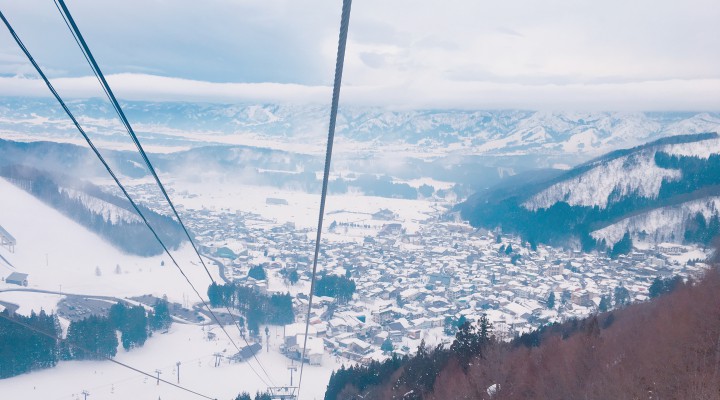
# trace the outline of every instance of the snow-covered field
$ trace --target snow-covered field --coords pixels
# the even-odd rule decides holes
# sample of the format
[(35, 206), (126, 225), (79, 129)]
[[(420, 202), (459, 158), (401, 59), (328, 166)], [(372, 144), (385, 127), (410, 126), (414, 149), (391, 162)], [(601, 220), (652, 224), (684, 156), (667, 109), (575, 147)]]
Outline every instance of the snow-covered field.
[[(221, 183), (191, 183), (184, 181), (174, 181), (173, 186), (179, 194), (185, 191), (193, 195), (179, 196), (176, 201), (186, 209), (232, 210), (256, 213), (267, 219), (280, 223), (291, 222), (299, 229), (316, 227), (320, 203), (319, 194), (280, 189), (271, 187)], [(410, 232), (415, 232), (432, 211), (433, 203), (429, 201), (387, 198), (357, 194), (329, 194), (326, 201), (326, 214), (324, 219), (326, 228), (333, 220), (339, 222), (370, 222), (371, 214), (387, 208), (398, 215), (397, 219), (403, 221), (403, 226)], [(286, 200), (288, 204), (267, 204), (267, 198)], [(375, 225), (382, 221), (375, 221)]]
[[(233, 355), (237, 351), (224, 335), (218, 334), (215, 340), (208, 341), (202, 326), (174, 324), (167, 334), (156, 334), (147, 341), (143, 347), (126, 353), (121, 347), (115, 359), (155, 376), (156, 368), (162, 371), (161, 378), (176, 383), (177, 379), (176, 363), (180, 362), (180, 385), (218, 400), (232, 400), (241, 391), (251, 392), (264, 391), (267, 387), (253, 371), (250, 365), (267, 381), (264, 374), (256, 362), (230, 363), (224, 358), (218, 368), (214, 366), (215, 358), (213, 354), (218, 352), (226, 356)], [(90, 393), (89, 399), (177, 399), (198, 399), (198, 396), (178, 389), (135, 372), (107, 361), (72, 361), (59, 363), (55, 368), (33, 372), (0, 381), (0, 399), (82, 399), (81, 391), (86, 390)], [(282, 328), (270, 327), (270, 353), (263, 348), (257, 357), (272, 379), (271, 385), (289, 385), (289, 370), (290, 360), (279, 353), (278, 347), (282, 339)], [(305, 365), (301, 398), (306, 399), (322, 399), (331, 371), (342, 363), (326, 353), (321, 366)], [(237, 331), (227, 330), (239, 346), (243, 343)], [(298, 375), (296, 371), (293, 384), (297, 384)], [(220, 331), (216, 326), (214, 332)]]

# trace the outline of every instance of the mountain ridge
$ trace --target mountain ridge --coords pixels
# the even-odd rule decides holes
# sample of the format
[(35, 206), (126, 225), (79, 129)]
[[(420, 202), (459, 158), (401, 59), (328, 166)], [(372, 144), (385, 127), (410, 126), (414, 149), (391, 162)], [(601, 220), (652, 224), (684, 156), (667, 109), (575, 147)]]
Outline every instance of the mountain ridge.
[[(614, 234), (612, 239), (593, 233), (625, 219), (661, 208), (678, 206), (684, 203), (718, 195), (717, 191), (720, 178), (720, 139), (716, 133), (704, 133), (698, 135), (669, 137), (627, 150), (618, 150), (580, 165), (569, 171), (525, 187), (518, 185), (479, 192), (458, 207), (462, 216), (476, 226), (502, 226), (504, 230), (518, 233), (531, 243), (556, 241), (579, 240), (585, 250), (613, 244), (618, 235)], [(701, 149), (705, 158), (691, 155)], [(642, 234), (653, 236), (653, 231)], [(674, 238), (680, 242), (684, 238)], [(642, 232), (630, 232), (636, 235)]]
[[(373, 149), (369, 144), (393, 145), (393, 151), (400, 147), (437, 154), (461, 153), (466, 154), (502, 155), (522, 154), (574, 155), (581, 161), (621, 147), (629, 147), (673, 134), (691, 134), (720, 129), (720, 113), (700, 112), (693, 113), (653, 112), (553, 112), (522, 110), (469, 110), (447, 109), (392, 110), (381, 108), (346, 106), (338, 111), (337, 136), (352, 145), (346, 150), (352, 152), (353, 146), (362, 146), (365, 151), (384, 152), (382, 148)], [(291, 138), (323, 139), (327, 128), (327, 111), (325, 105), (259, 104), (245, 103), (233, 104), (176, 102), (151, 102), (125, 101), (122, 106), (144, 143), (154, 144), (196, 146), (227, 139), (229, 135), (247, 135), (272, 141), (286, 141)], [(0, 97), (0, 131), (36, 133), (51, 136), (72, 136), (74, 129), (51, 99)], [(68, 105), (91, 130), (104, 132), (103, 139), (110, 140), (122, 134), (122, 128), (116, 120), (111, 107), (100, 99), (71, 100)], [(318, 142), (313, 148), (315, 153), (322, 153), (322, 143)]]

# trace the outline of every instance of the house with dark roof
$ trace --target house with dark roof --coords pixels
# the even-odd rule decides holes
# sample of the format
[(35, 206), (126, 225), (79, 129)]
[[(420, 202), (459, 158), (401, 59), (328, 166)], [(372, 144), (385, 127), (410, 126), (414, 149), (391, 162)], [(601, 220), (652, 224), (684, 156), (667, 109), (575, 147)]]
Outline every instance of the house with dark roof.
[(247, 360), (251, 358), (262, 349), (262, 345), (258, 343), (253, 343), (253, 344), (243, 347), (239, 352), (234, 355), (230, 357), (231, 360), (237, 362), (242, 362)]
[(16, 272), (12, 272), (5, 280), (7, 284), (13, 284), (21, 286), (28, 286), (28, 274)]

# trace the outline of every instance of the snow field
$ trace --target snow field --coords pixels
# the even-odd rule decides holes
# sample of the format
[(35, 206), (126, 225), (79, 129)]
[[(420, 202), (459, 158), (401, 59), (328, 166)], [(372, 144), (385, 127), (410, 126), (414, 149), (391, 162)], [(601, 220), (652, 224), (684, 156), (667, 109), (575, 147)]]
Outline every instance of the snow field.
[[(222, 353), (224, 357), (234, 355), (237, 351), (216, 326), (213, 330), (217, 335), (215, 340), (208, 341), (203, 327), (175, 323), (167, 334), (156, 333), (140, 348), (126, 352), (121, 346), (115, 359), (155, 376), (156, 368), (162, 371), (161, 378), (176, 383), (177, 377), (176, 362), (180, 362), (180, 385), (220, 400), (232, 400), (240, 392), (245, 391), (253, 393), (266, 390), (266, 385), (252, 370), (247, 362), (231, 363), (223, 358), (219, 367), (214, 367), (214, 353)], [(62, 361), (54, 368), (29, 373), (0, 381), (0, 392), (4, 399), (24, 398), (29, 399), (71, 400), (82, 399), (81, 391), (87, 390), (93, 399), (153, 399), (195, 400), (199, 397), (161, 382), (158, 386), (156, 380), (107, 361)], [(270, 326), (270, 353), (265, 350), (265, 337), (263, 333), (263, 350), (257, 354), (259, 361), (267, 371), (275, 385), (289, 385), (289, 359), (279, 353), (279, 346), (283, 337), (282, 327)], [(322, 399), (332, 370), (340, 367), (334, 356), (325, 354), (322, 366), (305, 365), (301, 399)], [(228, 331), (241, 348), (244, 344), (237, 331), (228, 326)], [(251, 360), (252, 367), (267, 380), (255, 360)], [(297, 371), (293, 383), (297, 385), (299, 366)]]
[[(166, 255), (145, 258), (126, 254), (115, 248), (91, 232), (5, 180), (0, 178), (0, 191), (3, 195), (0, 210), (0, 224), (18, 240), (13, 254), (4, 248), (0, 248), (0, 253), (14, 265), (18, 272), (28, 273), (29, 288), (80, 294), (113, 296), (122, 298), (145, 294), (160, 296), (167, 295), (171, 301), (182, 302), (183, 296), (197, 302), (197, 297), (174, 265)], [(210, 282), (189, 244), (185, 244), (172, 254), (203, 297)], [(0, 273), (5, 276), (12, 272), (11, 268), (1, 262)], [(19, 287), (0, 282), (0, 289)], [(219, 279), (216, 268), (209, 267), (215, 279)], [(4, 300), (8, 294), (0, 292), (0, 300)], [(115, 273), (119, 264), (121, 273)]]
[[(299, 229), (316, 227), (320, 202), (318, 194), (280, 189), (269, 187), (224, 183), (193, 183), (182, 181), (174, 181), (173, 186), (179, 194), (186, 190), (198, 196), (179, 197), (174, 201), (187, 209), (200, 209), (219, 210), (224, 209), (256, 213), (264, 218), (278, 223), (291, 222)], [(333, 219), (344, 222), (370, 220), (372, 214), (386, 207), (398, 215), (398, 220), (403, 221), (403, 225), (410, 233), (418, 230), (421, 222), (427, 219), (432, 210), (432, 203), (428, 201), (386, 198), (356, 194), (347, 194), (337, 195), (328, 193), (324, 221), (325, 233)], [(287, 205), (266, 204), (267, 198), (278, 198), (287, 200)], [(339, 212), (346, 212), (360, 217), (348, 216), (343, 220), (333, 215)], [(382, 224), (383, 221), (371, 221), (375, 224)]]

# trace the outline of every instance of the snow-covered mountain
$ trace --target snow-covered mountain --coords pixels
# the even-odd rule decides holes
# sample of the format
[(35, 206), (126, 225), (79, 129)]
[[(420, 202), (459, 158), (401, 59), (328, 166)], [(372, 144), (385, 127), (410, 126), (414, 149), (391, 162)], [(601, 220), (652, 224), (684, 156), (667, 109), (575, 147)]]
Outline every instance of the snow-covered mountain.
[[(400, 111), (377, 108), (341, 107), (338, 118), (337, 131), (340, 150), (354, 151), (423, 153), (438, 156), (451, 154), (499, 155), (535, 154), (576, 155), (581, 161), (618, 148), (631, 147), (663, 136), (714, 131), (720, 130), (720, 113), (539, 112), (518, 110), (491, 111), (443, 110), (412, 110)], [(321, 153), (327, 128), (328, 110), (326, 105), (234, 104), (210, 104), (171, 102), (125, 102), (123, 107), (145, 144), (170, 148), (189, 147), (218, 143), (254, 145)], [(8, 139), (19, 139), (31, 134), (36, 138), (74, 139), (78, 136), (60, 108), (50, 99), (10, 98), (0, 98), (0, 133)], [(122, 142), (125, 135), (109, 104), (97, 99), (70, 101), (70, 107), (90, 133), (107, 142)]]
[(648, 199), (656, 199), (664, 182), (669, 182), (692, 178), (683, 175), (681, 170), (658, 165), (656, 158), (656, 153), (663, 153), (671, 156), (707, 158), (714, 154), (720, 154), (720, 138), (714, 137), (708, 139), (682, 143), (676, 143), (645, 146), (629, 153), (615, 158), (603, 158), (580, 167), (583, 171), (578, 174), (571, 174), (566, 178), (535, 194), (522, 204), (526, 208), (533, 211), (549, 208), (559, 202), (564, 202), (571, 206), (581, 206), (606, 208), (610, 202), (621, 202), (625, 197), (632, 195)]
[(617, 243), (627, 231), (636, 239), (658, 242), (668, 241), (681, 242), (686, 241), (707, 244), (720, 232), (717, 197), (720, 193), (720, 138), (715, 132), (664, 138), (632, 149), (615, 151), (561, 174), (534, 181), (516, 180), (514, 187), (506, 185), (473, 195), (461, 208), (463, 215), (475, 225), (499, 225), (508, 230), (520, 233), (530, 241), (550, 241), (560, 239), (579, 239), (585, 248), (593, 247), (600, 242), (609, 245)]

